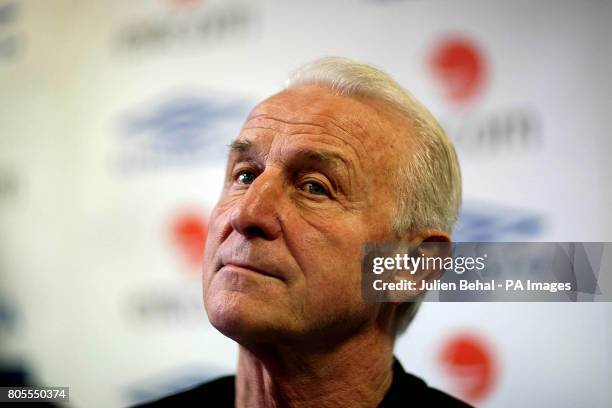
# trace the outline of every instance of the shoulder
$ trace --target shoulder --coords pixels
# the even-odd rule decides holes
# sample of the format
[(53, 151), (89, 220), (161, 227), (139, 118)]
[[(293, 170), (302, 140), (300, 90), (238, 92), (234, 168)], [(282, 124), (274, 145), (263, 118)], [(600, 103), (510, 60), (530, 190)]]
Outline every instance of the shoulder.
[(434, 406), (444, 408), (470, 408), (471, 406), (464, 402), (442, 391), (428, 386), (425, 381), (411, 374), (405, 372), (399, 361), (395, 360), (393, 368), (393, 381), (391, 386), (380, 406), (386, 408), (404, 406), (408, 404), (416, 406)]
[(235, 376), (226, 376), (201, 384), (189, 389), (149, 402), (133, 407), (134, 408), (170, 407), (195, 405), (204, 406), (208, 402), (210, 406), (219, 407), (234, 407), (235, 387)]

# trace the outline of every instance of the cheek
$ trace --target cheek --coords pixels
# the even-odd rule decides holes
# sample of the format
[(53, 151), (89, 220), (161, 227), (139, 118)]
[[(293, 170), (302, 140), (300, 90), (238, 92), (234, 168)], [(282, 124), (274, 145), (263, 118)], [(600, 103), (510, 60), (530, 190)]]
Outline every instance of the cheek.
[(310, 234), (303, 234), (294, 254), (304, 271), (306, 279), (310, 285), (321, 290), (320, 294), (314, 289), (313, 297), (317, 297), (329, 293), (337, 293), (344, 290), (352, 292), (359, 287), (360, 280), (362, 244), (365, 238), (359, 229), (359, 223), (353, 223), (354, 228), (341, 229), (321, 229), (314, 231)]
[(214, 266), (215, 256), (220, 245), (229, 233), (229, 220), (228, 216), (229, 212), (215, 207), (211, 213), (209, 220), (208, 233), (205, 246), (204, 261), (203, 269), (205, 274)]
[(343, 279), (345, 269), (351, 270), (357, 268), (360, 263), (362, 244), (368, 238), (360, 219), (351, 218), (339, 219), (341, 217), (333, 217), (332, 219), (316, 220), (317, 222), (302, 220), (301, 225), (295, 225), (293, 231), (300, 231), (300, 235), (296, 233), (293, 247), (291, 251), (306, 273), (316, 274), (320, 271), (326, 271), (321, 276), (331, 282), (335, 279)]
[[(293, 253), (303, 270), (307, 284), (305, 301), (316, 309), (323, 308), (335, 309), (339, 313), (344, 312), (349, 313), (351, 308), (360, 308), (355, 305), (362, 303), (361, 288), (361, 261), (363, 246), (368, 241), (377, 239), (377, 223), (365, 226), (361, 220), (348, 220), (339, 224), (337, 218), (335, 225), (330, 222), (318, 224), (307, 229), (302, 226), (302, 231), (310, 231), (301, 235)], [(385, 235), (381, 233), (381, 238)]]

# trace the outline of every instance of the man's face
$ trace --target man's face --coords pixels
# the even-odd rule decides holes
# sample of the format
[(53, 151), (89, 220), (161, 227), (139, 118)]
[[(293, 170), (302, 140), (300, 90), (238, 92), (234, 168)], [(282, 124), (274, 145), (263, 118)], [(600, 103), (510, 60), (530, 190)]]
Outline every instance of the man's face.
[(394, 236), (391, 228), (396, 200), (393, 183), (400, 156), (408, 154), (405, 119), (382, 103), (332, 95), (327, 89), (315, 86), (301, 86), (280, 93), (266, 100), (253, 110), (230, 152), (223, 192), (211, 215), (206, 249), (203, 282), (205, 306), (211, 323), (224, 334), (243, 344), (301, 340), (322, 336), (343, 335), (376, 319), (380, 305), (363, 302), (360, 289), (360, 265), (362, 244), (366, 242), (391, 240)]

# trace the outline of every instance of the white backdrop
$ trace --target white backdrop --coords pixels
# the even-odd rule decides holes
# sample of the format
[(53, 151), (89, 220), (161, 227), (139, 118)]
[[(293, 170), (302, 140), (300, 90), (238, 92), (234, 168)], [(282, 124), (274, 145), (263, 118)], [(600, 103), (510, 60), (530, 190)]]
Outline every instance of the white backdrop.
[[(41, 385), (71, 386), (71, 404), (84, 407), (125, 406), (235, 369), (236, 346), (212, 329), (203, 312), (198, 274), (207, 217), (220, 192), (225, 144), (235, 136), (248, 110), (259, 100), (279, 90), (290, 69), (322, 55), (340, 55), (369, 62), (386, 70), (432, 109), (457, 144), (464, 177), (464, 210), (454, 238), (463, 240), (611, 241), (612, 213), (610, 94), (612, 4), (607, 1), (513, 1), (370, 0), (297, 2), (184, 0), (114, 1), (54, 0), (0, 1), (0, 369)], [(425, 304), (408, 333), (398, 341), (396, 352), (406, 368), (434, 385), (483, 407), (610, 407), (612, 307), (608, 304), (437, 304)]]

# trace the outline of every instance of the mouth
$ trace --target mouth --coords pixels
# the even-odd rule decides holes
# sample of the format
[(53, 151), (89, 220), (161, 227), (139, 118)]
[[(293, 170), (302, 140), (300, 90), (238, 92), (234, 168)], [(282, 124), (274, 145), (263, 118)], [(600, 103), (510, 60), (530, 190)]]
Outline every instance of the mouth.
[(268, 277), (280, 280), (283, 280), (283, 278), (276, 274), (272, 273), (260, 268), (246, 263), (231, 261), (232, 262), (227, 262), (221, 265), (219, 271), (225, 268), (230, 269), (236, 270), (241, 272), (254, 273), (259, 275)]

